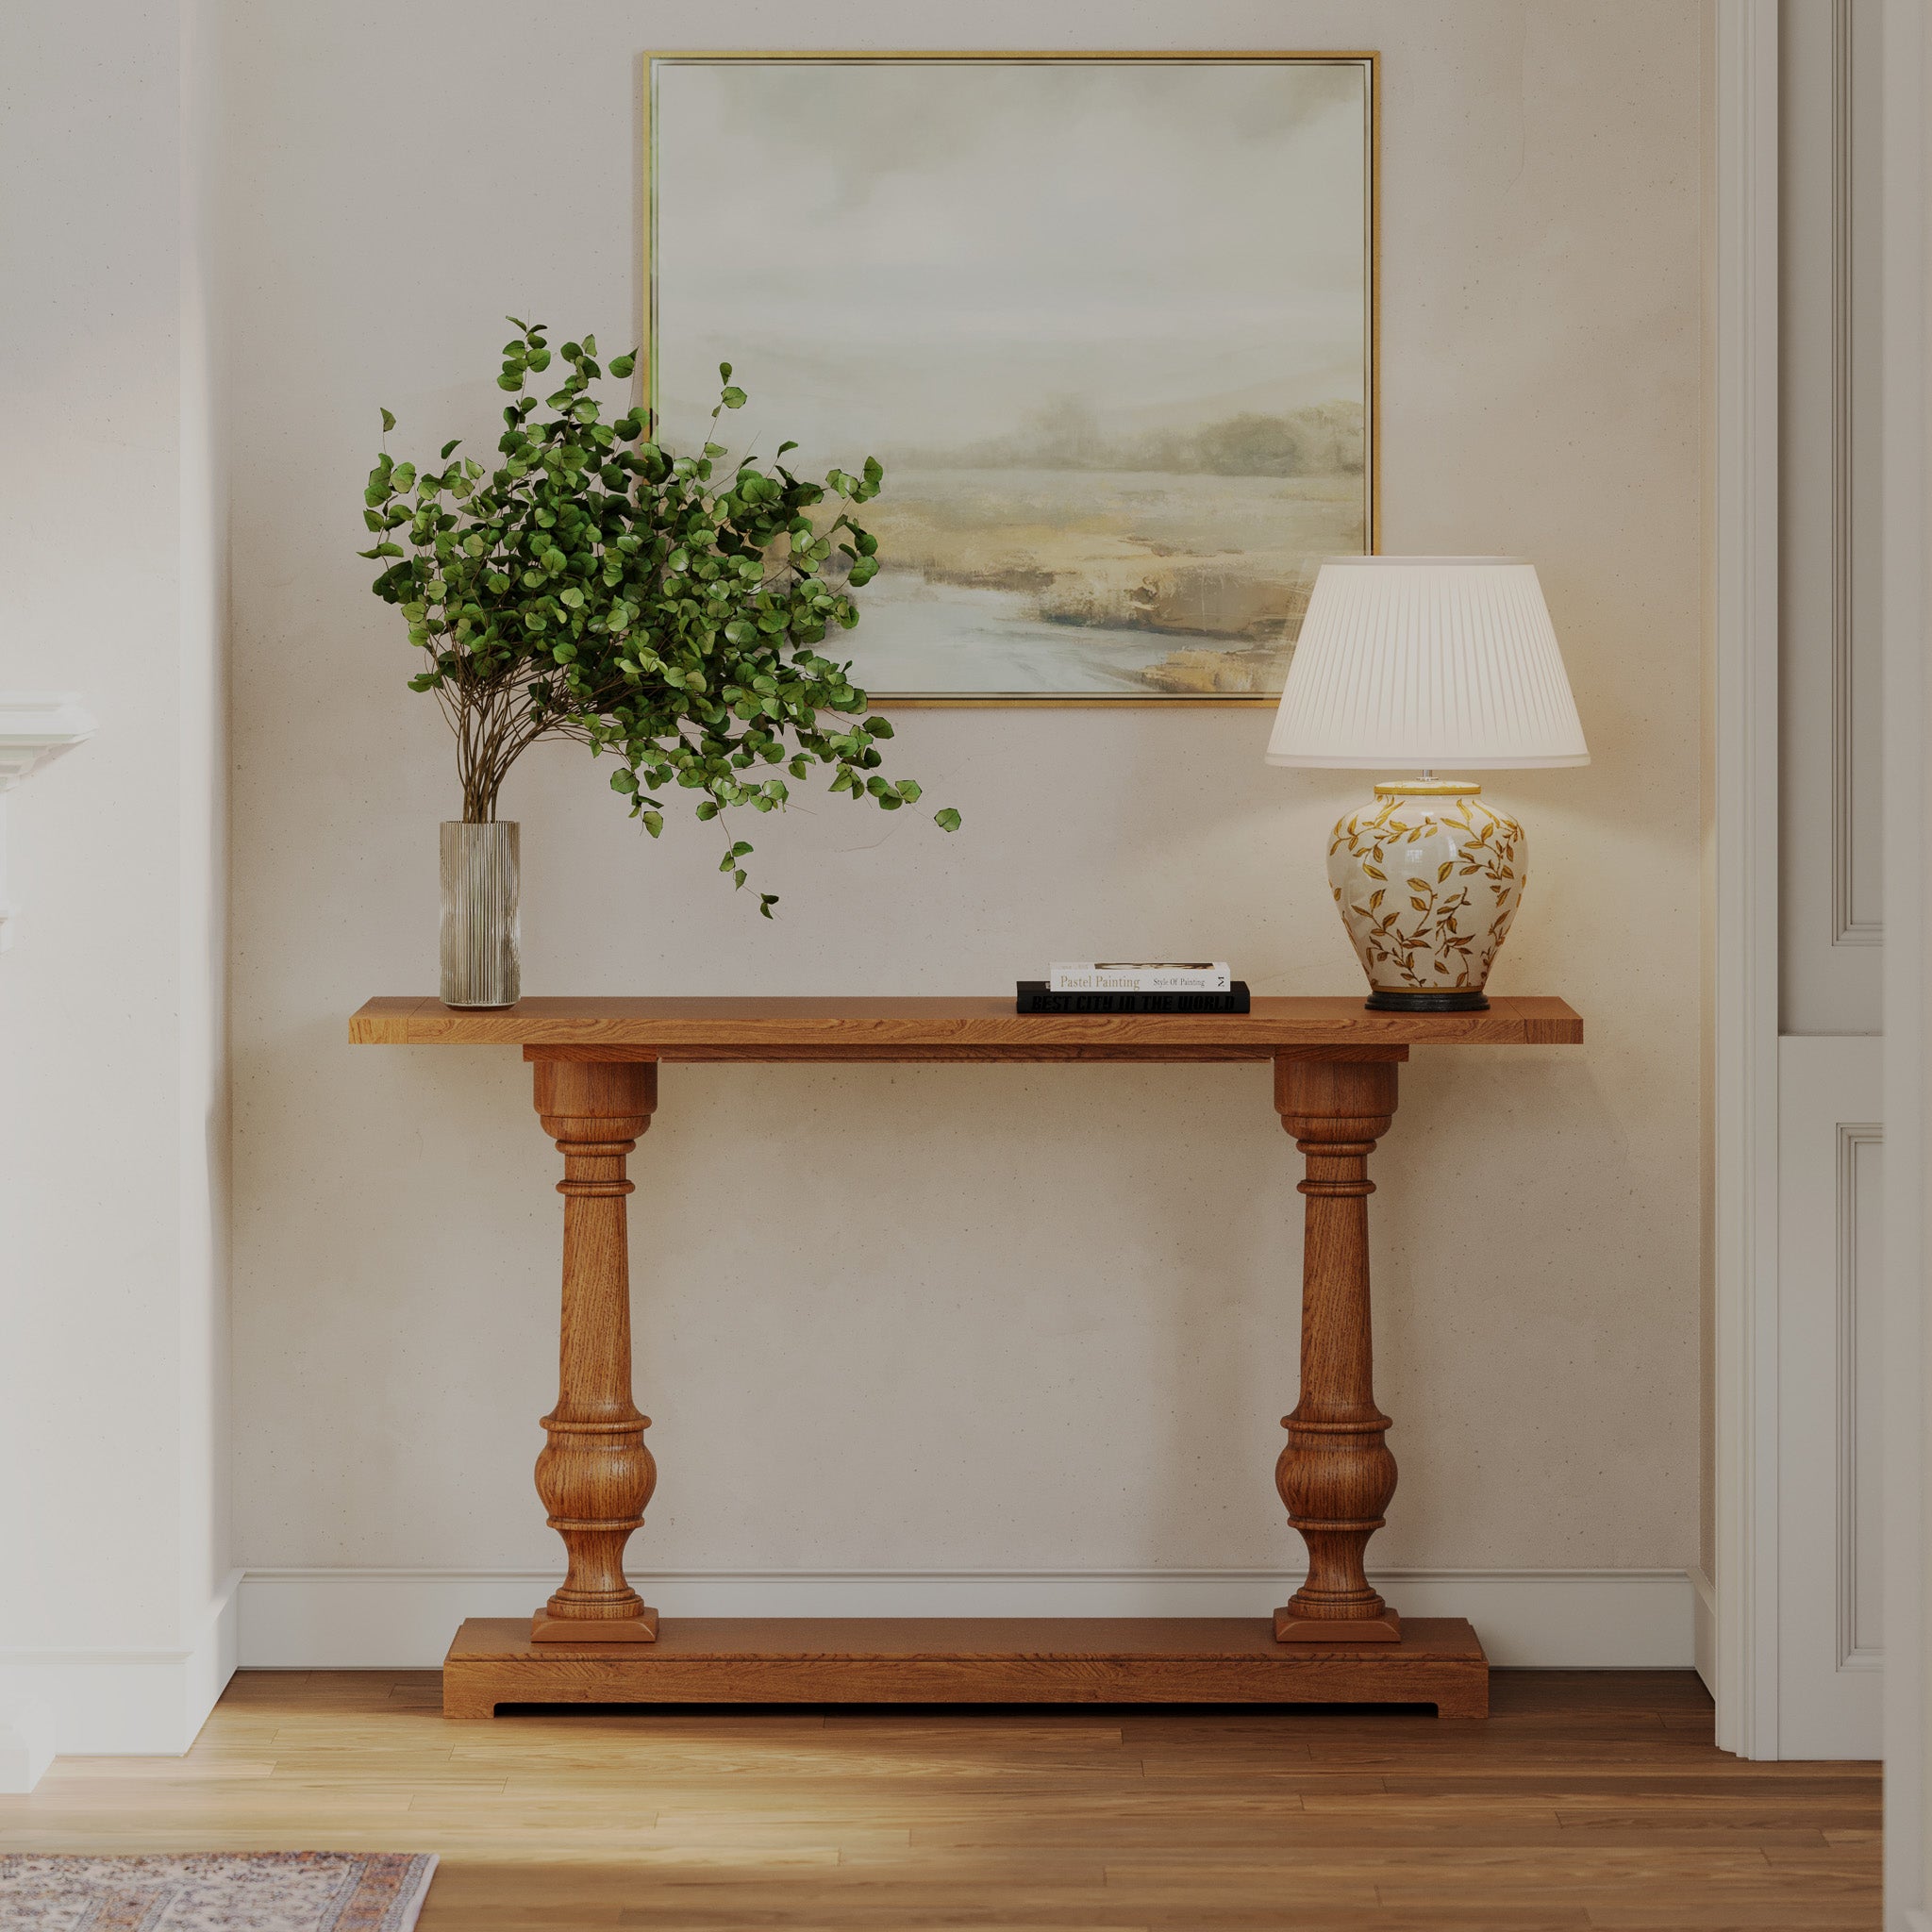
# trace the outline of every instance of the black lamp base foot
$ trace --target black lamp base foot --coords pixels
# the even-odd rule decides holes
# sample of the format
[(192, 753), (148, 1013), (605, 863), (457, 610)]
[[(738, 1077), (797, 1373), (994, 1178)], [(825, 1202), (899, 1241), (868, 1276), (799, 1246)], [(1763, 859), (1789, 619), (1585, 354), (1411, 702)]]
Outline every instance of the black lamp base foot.
[(1418, 1013), (1474, 1012), (1488, 1010), (1490, 1003), (1482, 991), (1395, 991), (1375, 990), (1366, 998), (1365, 1007), (1370, 1010)]

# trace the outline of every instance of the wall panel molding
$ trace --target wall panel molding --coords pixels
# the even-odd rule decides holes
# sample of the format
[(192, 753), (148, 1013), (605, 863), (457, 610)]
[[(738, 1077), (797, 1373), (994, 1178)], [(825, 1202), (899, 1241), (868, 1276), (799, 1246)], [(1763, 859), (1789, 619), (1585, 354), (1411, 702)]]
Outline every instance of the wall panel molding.
[(1877, 323), (1873, 92), (1875, 47), (1864, 0), (1803, 0), (1777, 8), (1781, 49), (1779, 447), (1780, 453), (1780, 1027), (1788, 1034), (1874, 1034), (1879, 1027), (1883, 903), (1882, 723), (1876, 596), (1878, 554), (1874, 362)]
[(1876, 1504), (1877, 1466), (1870, 1432), (1877, 1403), (1875, 1344), (1878, 1338), (1876, 1210), (1882, 1128), (1877, 1123), (1839, 1124), (1836, 1171), (1837, 1471), (1839, 1500), (1836, 1544), (1838, 1581), (1838, 1645), (1840, 1668), (1877, 1669), (1880, 1665)]
[(1862, 737), (1858, 703), (1860, 682), (1876, 669), (1859, 662), (1857, 625), (1862, 617), (1857, 516), (1870, 507), (1857, 482), (1861, 451), (1857, 381), (1861, 313), (1857, 186), (1857, 75), (1855, 58), (1855, 0), (1832, 0), (1830, 14), (1830, 331), (1831, 459), (1830, 606), (1832, 803), (1831, 896), (1834, 945), (1879, 945), (1883, 940), (1882, 915), (1871, 891), (1876, 864), (1860, 871), (1858, 841), (1879, 837), (1869, 781), (1861, 809), (1859, 773)]
[(1876, 1037), (1787, 1037), (1780, 1046), (1779, 1198), (1779, 1687), (1775, 1757), (1800, 1759), (1876, 1757), (1880, 1750), (1883, 1692), (1880, 1605), (1883, 1588), (1880, 1473), (1884, 1135), (1879, 1124), (1885, 1044)]

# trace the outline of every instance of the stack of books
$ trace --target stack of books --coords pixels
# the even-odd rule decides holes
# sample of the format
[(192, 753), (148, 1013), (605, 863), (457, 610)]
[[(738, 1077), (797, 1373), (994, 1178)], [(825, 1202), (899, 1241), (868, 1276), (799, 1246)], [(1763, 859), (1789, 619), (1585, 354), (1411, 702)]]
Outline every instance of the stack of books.
[(1017, 1011), (1024, 1014), (1192, 1014), (1246, 1013), (1251, 1009), (1248, 984), (1232, 978), (1226, 962), (1170, 961), (1138, 962), (1054, 962), (1048, 979), (1018, 981)]

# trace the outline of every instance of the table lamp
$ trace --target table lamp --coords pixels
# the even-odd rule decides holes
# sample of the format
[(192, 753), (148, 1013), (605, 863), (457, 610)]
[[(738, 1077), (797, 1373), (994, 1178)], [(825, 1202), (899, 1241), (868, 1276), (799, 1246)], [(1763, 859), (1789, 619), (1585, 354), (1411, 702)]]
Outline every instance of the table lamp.
[(1420, 776), (1375, 783), (1374, 802), (1345, 815), (1332, 831), (1327, 860), (1331, 891), (1370, 982), (1369, 1008), (1407, 1012), (1484, 1010), (1487, 974), (1521, 902), (1527, 848), (1521, 825), (1481, 800), (1478, 782), (1436, 774), (1588, 764), (1590, 757), (1535, 567), (1522, 558), (1367, 556), (1325, 559), (1315, 581), (1265, 757), (1273, 764), (1340, 768), (1420, 768)]

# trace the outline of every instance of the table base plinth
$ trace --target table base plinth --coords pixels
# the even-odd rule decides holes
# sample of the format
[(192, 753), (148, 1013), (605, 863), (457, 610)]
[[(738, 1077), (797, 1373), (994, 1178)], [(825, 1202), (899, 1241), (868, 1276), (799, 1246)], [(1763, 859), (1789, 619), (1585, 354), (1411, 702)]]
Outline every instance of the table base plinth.
[(1274, 1638), (1281, 1642), (1338, 1644), (1399, 1643), (1403, 1635), (1402, 1620), (1396, 1612), (1388, 1610), (1376, 1618), (1362, 1620), (1323, 1620), (1300, 1616), (1290, 1606), (1275, 1609), (1273, 1620)]
[(657, 1641), (658, 1626), (658, 1611), (647, 1607), (633, 1618), (602, 1620), (556, 1617), (546, 1609), (536, 1612), (530, 1622), (529, 1634), (532, 1643), (550, 1650), (557, 1645), (598, 1645), (647, 1643)]
[(525, 1619), (470, 1619), (458, 1631), (442, 1669), (443, 1712), (449, 1718), (491, 1718), (499, 1705), (642, 1703), (1198, 1703), (1433, 1705), (1441, 1717), (1481, 1718), (1488, 1714), (1488, 1662), (1473, 1628), (1464, 1619), (1407, 1619), (1399, 1641), (1351, 1644), (1278, 1641), (1269, 1618), (665, 1618), (653, 1643), (535, 1643)]

